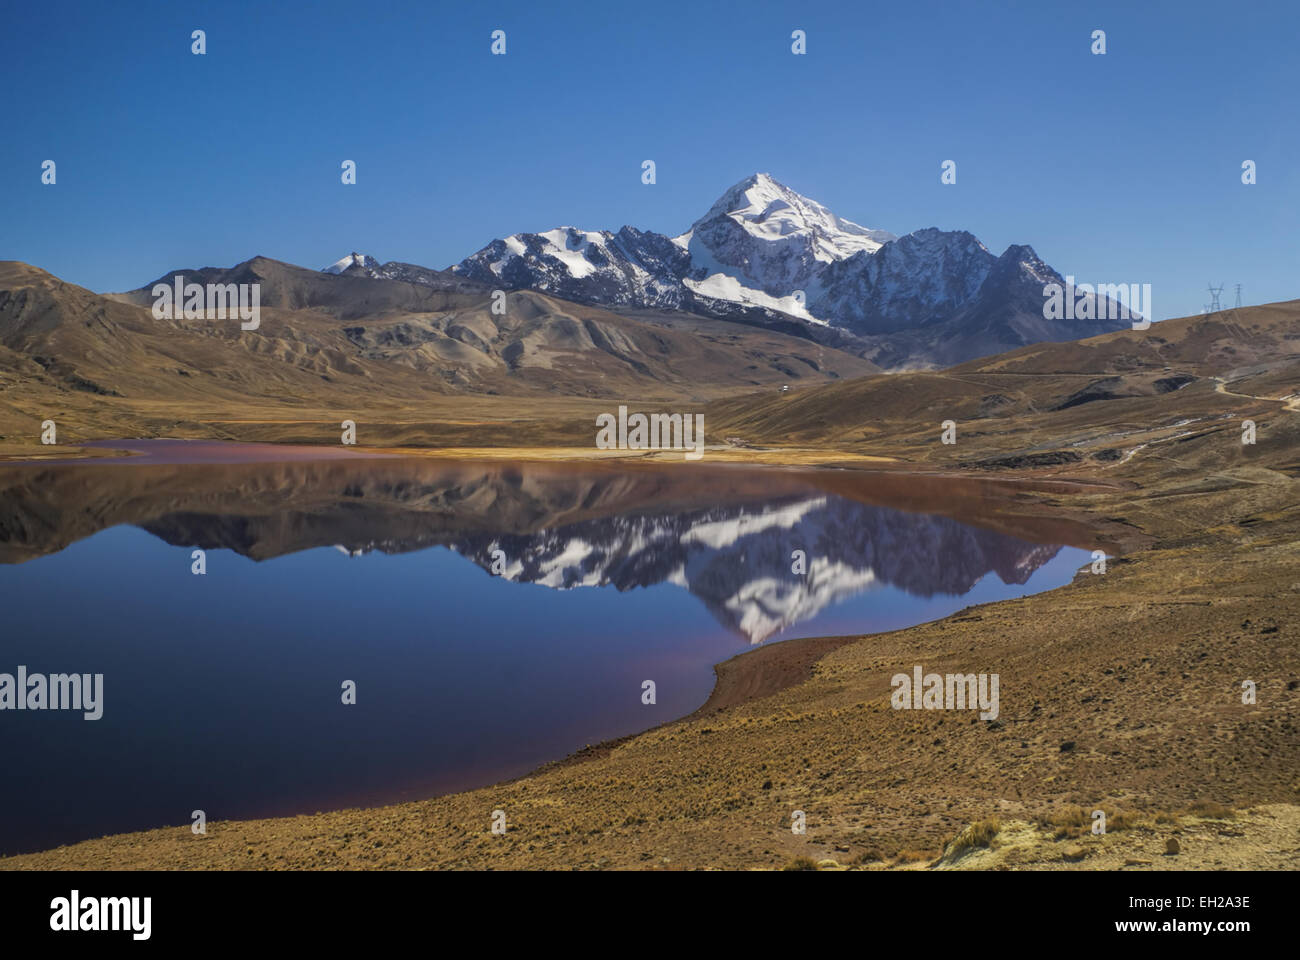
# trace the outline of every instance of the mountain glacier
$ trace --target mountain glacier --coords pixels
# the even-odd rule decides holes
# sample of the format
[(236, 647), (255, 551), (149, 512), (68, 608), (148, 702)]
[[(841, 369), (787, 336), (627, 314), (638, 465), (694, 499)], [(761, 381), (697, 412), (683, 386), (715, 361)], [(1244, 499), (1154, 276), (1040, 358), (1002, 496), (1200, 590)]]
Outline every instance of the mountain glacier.
[(616, 232), (564, 226), (539, 233), (518, 233), (492, 242), (444, 272), (350, 254), (325, 270), (443, 285), (450, 275), (504, 290), (531, 289), (578, 303), (675, 311), (769, 325), (795, 318), (817, 340), (816, 328), (833, 328), (853, 338), (851, 349), (887, 368), (950, 364), (1035, 342), (1079, 339), (1124, 328), (1130, 322), (1099, 308), (1095, 319), (1050, 320), (1043, 317), (1044, 285), (1065, 281), (1027, 245), (1013, 245), (997, 256), (969, 232), (926, 228), (901, 236), (848, 221), (761, 172), (736, 183), (683, 233), (675, 237), (625, 226)]

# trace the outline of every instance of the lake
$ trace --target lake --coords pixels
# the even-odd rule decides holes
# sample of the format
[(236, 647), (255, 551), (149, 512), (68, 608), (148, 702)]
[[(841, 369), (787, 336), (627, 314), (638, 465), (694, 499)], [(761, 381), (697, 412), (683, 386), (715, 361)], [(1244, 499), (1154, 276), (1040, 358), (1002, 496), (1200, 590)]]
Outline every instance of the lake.
[[(1023, 485), (837, 470), (805, 470), (684, 463), (531, 464), (372, 457), (182, 441), (123, 441), (144, 455), (120, 460), (0, 465), (0, 674), (103, 674), (102, 717), (91, 721), (75, 710), (0, 710), (0, 744), (9, 774), (0, 801), (0, 855), (31, 851), (111, 833), (188, 823), (195, 809), (211, 820), (242, 819), (424, 798), (515, 777), (591, 744), (682, 717), (702, 705), (713, 687), (712, 665), (762, 642), (895, 629), (945, 616), (966, 606), (1058, 587), (1090, 560), (1088, 531), (1064, 521), (1036, 518), (1025, 510)], [(654, 681), (655, 703), (643, 703), (644, 682)]]

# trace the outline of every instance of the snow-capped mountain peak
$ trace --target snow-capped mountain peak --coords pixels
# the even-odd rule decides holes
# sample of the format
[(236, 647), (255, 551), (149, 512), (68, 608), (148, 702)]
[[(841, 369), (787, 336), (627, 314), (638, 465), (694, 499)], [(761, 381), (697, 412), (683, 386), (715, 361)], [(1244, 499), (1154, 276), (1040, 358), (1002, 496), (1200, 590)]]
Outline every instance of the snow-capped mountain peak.
[(364, 270), (377, 269), (380, 265), (376, 259), (368, 255), (363, 255), (354, 251), (321, 271), (332, 274), (341, 274), (355, 266), (360, 267)]
[(805, 242), (814, 259), (824, 263), (846, 258), (862, 250), (871, 253), (896, 236), (888, 231), (870, 229), (837, 216), (821, 204), (802, 195), (778, 182), (767, 173), (756, 173), (735, 184), (720, 197), (705, 215), (694, 223), (690, 231), (674, 240), (685, 248), (703, 226), (721, 217), (728, 218), (757, 240), (779, 245), (797, 237)]
[(756, 303), (809, 319), (824, 320), (807, 310), (802, 300), (792, 297), (793, 291), (806, 291), (824, 266), (859, 254), (872, 255), (895, 236), (885, 231), (873, 230), (839, 217), (820, 204), (798, 193), (763, 173), (756, 173), (729, 188), (687, 232), (673, 241), (689, 253), (694, 270), (685, 283), (694, 293), (718, 299)]
[(617, 233), (561, 227), (538, 233), (519, 233), (497, 241), (452, 268), (458, 274), (481, 282), (536, 289), (568, 298), (609, 304), (712, 311), (722, 304), (769, 310), (823, 324), (824, 319), (808, 311), (798, 291), (807, 289), (820, 267), (859, 254), (870, 254), (895, 237), (886, 231), (872, 230), (837, 216), (822, 206), (761, 173), (745, 178), (725, 192), (687, 232), (675, 238), (625, 227)]
[(518, 233), (493, 242), (450, 269), (455, 278), (506, 289), (534, 289), (576, 302), (673, 310), (779, 328), (794, 318), (807, 322), (798, 333), (818, 342), (842, 344), (844, 336), (861, 339), (864, 355), (886, 369), (957, 362), (1033, 342), (1081, 338), (1123, 328), (1123, 320), (1055, 322), (1042, 316), (1043, 286), (1057, 274), (1028, 247), (1013, 244), (999, 258), (967, 231), (926, 228), (900, 237), (847, 220), (763, 173), (752, 174), (729, 188), (687, 231), (675, 237), (625, 226), (616, 233), (561, 227), (540, 233)]

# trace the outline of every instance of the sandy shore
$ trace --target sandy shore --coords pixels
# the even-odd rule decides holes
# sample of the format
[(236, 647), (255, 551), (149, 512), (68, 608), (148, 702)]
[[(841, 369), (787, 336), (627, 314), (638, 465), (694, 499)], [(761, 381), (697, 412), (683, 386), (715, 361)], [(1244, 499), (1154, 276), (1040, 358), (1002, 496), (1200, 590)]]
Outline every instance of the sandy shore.
[[(598, 462), (611, 461), (667, 463), (684, 461), (683, 451), (598, 450), (591, 447), (569, 447), (453, 446), (449, 447), (373, 446), (346, 448), (342, 446), (271, 443), (241, 443), (237, 446), (265, 446), (275, 449), (266, 455), (300, 459), (330, 456), (397, 456), (456, 461), (564, 462)], [(747, 449), (742, 447), (712, 446), (706, 448), (705, 459), (710, 463), (789, 465), (878, 465), (896, 462), (895, 458), (810, 448)], [(34, 462), (131, 457), (130, 441), (112, 441), (122, 446), (111, 448), (102, 446), (62, 445), (39, 447), (32, 445), (0, 445), (0, 462)]]

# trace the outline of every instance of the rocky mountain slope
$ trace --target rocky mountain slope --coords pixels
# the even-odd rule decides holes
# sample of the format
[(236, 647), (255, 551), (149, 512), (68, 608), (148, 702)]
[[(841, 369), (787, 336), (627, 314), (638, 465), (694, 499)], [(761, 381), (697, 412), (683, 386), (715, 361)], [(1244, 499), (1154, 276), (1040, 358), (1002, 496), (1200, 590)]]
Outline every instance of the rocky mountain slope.
[(103, 297), (20, 262), (0, 262), (0, 435), (34, 435), (33, 428), (49, 417), (80, 428), (83, 436), (122, 436), (96, 426), (123, 410), (230, 412), (244, 419), (263, 407), (275, 407), (279, 418), (300, 410), (350, 411), (352, 416), (384, 407), (418, 412), (442, 397), (462, 394), (624, 399), (656, 397), (684, 401), (767, 385), (852, 377), (875, 371), (873, 364), (803, 336), (677, 312), (633, 319), (529, 290), (514, 291), (498, 304), (487, 289), (462, 277), (443, 273), (435, 283), (375, 278), (347, 268), (334, 275), (258, 257), (232, 267), (176, 270), (156, 281), (171, 285), (176, 274), (198, 284), (257, 284), (260, 291), (260, 326), (243, 331), (239, 320), (153, 316), (153, 283), (127, 293)]
[(451, 268), (455, 274), (502, 289), (537, 289), (579, 302), (685, 310), (717, 316), (748, 312), (752, 322), (771, 322), (774, 314), (797, 318), (814, 327), (830, 327), (855, 336), (862, 354), (887, 368), (946, 365), (1036, 342), (1078, 339), (1127, 327), (1129, 319), (1105, 319), (1112, 301), (1097, 299), (1099, 319), (1048, 320), (1044, 316), (1044, 285), (1066, 281), (1025, 245), (1013, 245), (997, 257), (967, 231), (919, 230), (902, 237), (847, 221), (765, 174), (754, 174), (731, 187), (686, 232), (674, 238), (625, 226), (616, 233), (563, 227), (540, 233), (520, 233), (495, 241)]

